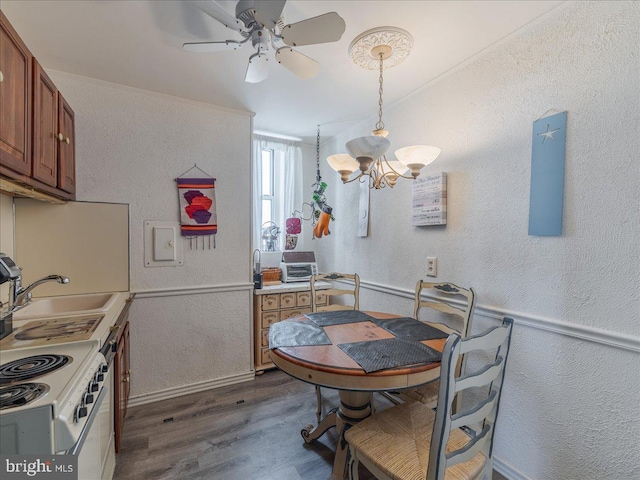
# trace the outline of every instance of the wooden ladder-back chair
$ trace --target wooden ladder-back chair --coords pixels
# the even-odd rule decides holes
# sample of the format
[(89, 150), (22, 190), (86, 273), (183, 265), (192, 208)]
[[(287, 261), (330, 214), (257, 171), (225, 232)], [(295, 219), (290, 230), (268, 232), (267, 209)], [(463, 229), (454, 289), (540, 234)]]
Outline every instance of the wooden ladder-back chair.
[[(345, 438), (349, 444), (349, 458), (348, 467), (349, 479), (357, 480), (359, 461), (378, 478), (401, 480), (409, 479), (444, 480), (460, 480), (491, 479), (493, 464), (493, 439), (510, 343), (513, 320), (505, 317), (501, 326), (492, 328), (481, 334), (463, 339), (456, 333), (449, 335), (442, 354), (440, 385), (436, 412), (421, 402), (406, 403), (394, 406), (368, 418), (346, 431)], [(497, 350), (494, 360), (485, 360), (483, 365), (472, 373), (465, 373), (462, 377), (455, 376), (460, 357), (472, 351), (492, 351)], [(474, 405), (457, 413), (452, 412), (455, 395), (466, 389), (486, 386), (474, 398)], [(479, 428), (478, 432), (472, 435), (466, 433), (461, 427)]]
[[(332, 273), (313, 275), (310, 281), (312, 305), (312, 312), (330, 311), (339, 310), (359, 310), (359, 294), (360, 280), (358, 274), (346, 274), (334, 272)], [(337, 296), (343, 297), (348, 296), (353, 296), (353, 301), (349, 304), (330, 304), (331, 297)], [(340, 289), (335, 285), (328, 289), (316, 289), (316, 283), (321, 281), (333, 283), (340, 282)], [(326, 306), (318, 306), (318, 295), (324, 295), (328, 297)]]
[[(343, 310), (359, 310), (359, 295), (360, 279), (358, 274), (346, 274), (335, 272), (331, 273), (312, 275), (310, 281), (312, 312), (332, 311)], [(322, 416), (322, 396), (320, 387), (316, 385), (317, 407), (316, 416), (319, 424)], [(336, 296), (345, 297), (351, 296), (353, 299), (352, 303), (346, 304), (331, 304), (331, 298)], [(316, 282), (328, 282), (332, 283), (332, 287), (328, 289), (316, 289)], [(327, 301), (325, 306), (318, 306), (320, 296), (327, 296)], [(339, 286), (344, 288), (337, 288), (334, 282), (340, 282)]]
[[(414, 304), (414, 318), (449, 333), (458, 332), (463, 339), (468, 335), (475, 303), (475, 292), (472, 288), (466, 289), (450, 283), (443, 282), (433, 283), (420, 280), (416, 284)], [(399, 392), (398, 396), (406, 401), (419, 401), (435, 408), (437, 401), (439, 384), (437, 380), (416, 388)], [(459, 319), (458, 328), (453, 329), (445, 325), (435, 318), (420, 318), (420, 311), (424, 308), (432, 309), (430, 313), (435, 311), (453, 315)], [(460, 375), (464, 369), (466, 361), (463, 355), (456, 368), (456, 375)], [(421, 297), (425, 289), (437, 294), (442, 298), (436, 298), (432, 296), (426, 300)], [(458, 398), (456, 404), (458, 407), (462, 398)]]

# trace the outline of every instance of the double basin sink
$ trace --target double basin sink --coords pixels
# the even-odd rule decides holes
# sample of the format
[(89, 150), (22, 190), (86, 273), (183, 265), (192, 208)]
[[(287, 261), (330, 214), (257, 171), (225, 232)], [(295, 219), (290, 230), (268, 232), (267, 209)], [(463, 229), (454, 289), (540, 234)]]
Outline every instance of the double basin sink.
[(118, 293), (101, 293), (99, 294), (91, 294), (38, 298), (34, 299), (26, 306), (14, 312), (13, 316), (14, 321), (67, 316), (104, 313), (108, 311), (118, 299)]

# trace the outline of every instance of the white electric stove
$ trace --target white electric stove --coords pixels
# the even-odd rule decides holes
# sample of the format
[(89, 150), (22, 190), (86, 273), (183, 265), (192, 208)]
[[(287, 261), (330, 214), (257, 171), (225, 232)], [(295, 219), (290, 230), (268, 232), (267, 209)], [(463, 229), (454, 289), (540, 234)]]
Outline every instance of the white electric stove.
[(92, 412), (100, 406), (108, 390), (105, 383), (106, 364), (96, 342), (77, 342), (65, 344), (15, 350), (0, 350), (0, 451), (5, 454), (50, 453), (61, 453), (80, 449), (79, 441), (83, 440), (82, 433), (96, 415)]

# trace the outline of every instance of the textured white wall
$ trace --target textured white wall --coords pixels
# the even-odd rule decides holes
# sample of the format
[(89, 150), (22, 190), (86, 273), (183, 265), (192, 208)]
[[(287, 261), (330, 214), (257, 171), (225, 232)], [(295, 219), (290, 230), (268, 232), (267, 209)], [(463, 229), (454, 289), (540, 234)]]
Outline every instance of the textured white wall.
[[(442, 156), (422, 173), (448, 172), (448, 226), (415, 228), (411, 226), (411, 182), (402, 179), (394, 189), (371, 192), (371, 237), (357, 238), (358, 187), (338, 184), (338, 175), (323, 164), (325, 175), (332, 183), (331, 197), (337, 217), (331, 240), (319, 246), (321, 261), (329, 268), (359, 272), (363, 280), (407, 290), (426, 275), (426, 256), (438, 256), (438, 279), (477, 288), (480, 306), (561, 322), (639, 337), (639, 267), (640, 183), (637, 159), (640, 148), (639, 55), (640, 4), (633, 2), (577, 2), (563, 8), (449, 75), (425, 87), (384, 112), (393, 151), (401, 146), (426, 143), (442, 147)], [(640, 479), (639, 354), (517, 324), (496, 438), (496, 455), (524, 479)], [(532, 122), (549, 110), (568, 111), (563, 236), (537, 237), (527, 235)], [(365, 290), (360, 304), (366, 308), (411, 313), (410, 300)], [(324, 149), (323, 156), (344, 151), (344, 141), (371, 131), (375, 120), (353, 128)], [(385, 72), (385, 77), (410, 74), (401, 65)], [(496, 321), (476, 317), (474, 332)]]
[[(248, 284), (250, 280), (250, 182), (251, 116), (191, 102), (52, 71), (50, 76), (74, 109), (76, 116), (78, 200), (130, 203), (131, 291), (209, 286)], [(132, 363), (132, 395), (137, 396), (185, 385), (247, 373), (251, 370), (250, 353), (250, 291), (234, 291), (177, 296), (142, 298), (135, 301), (131, 311)], [(179, 221), (178, 197), (175, 178), (195, 164), (217, 178), (216, 195), (219, 232), (216, 239), (217, 249), (191, 251), (185, 243), (185, 264), (181, 267), (144, 268), (143, 221), (148, 220)]]

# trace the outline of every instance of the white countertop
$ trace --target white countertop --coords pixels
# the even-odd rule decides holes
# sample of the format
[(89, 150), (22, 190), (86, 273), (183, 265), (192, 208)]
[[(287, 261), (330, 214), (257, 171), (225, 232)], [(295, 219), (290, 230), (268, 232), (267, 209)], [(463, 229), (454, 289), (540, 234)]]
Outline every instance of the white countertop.
[[(289, 283), (283, 283), (276, 285), (265, 286), (261, 289), (254, 289), (254, 294), (257, 295), (273, 294), (303, 291), (308, 291), (310, 288), (310, 282), (291, 282)], [(316, 289), (327, 289), (332, 287), (331, 283), (327, 282), (316, 282)]]

